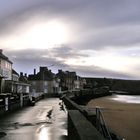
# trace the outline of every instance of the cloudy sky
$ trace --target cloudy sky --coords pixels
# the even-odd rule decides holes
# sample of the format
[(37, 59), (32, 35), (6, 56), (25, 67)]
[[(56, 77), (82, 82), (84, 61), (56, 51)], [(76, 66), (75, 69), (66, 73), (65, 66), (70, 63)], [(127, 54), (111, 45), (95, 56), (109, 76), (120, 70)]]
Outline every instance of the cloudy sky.
[(32, 73), (33, 69), (42, 66), (50, 66), (50, 69), (55, 72), (59, 69), (74, 71), (81, 76), (104, 77), (122, 78), (131, 79), (140, 79), (140, 4), (140, 0), (115, 0), (117, 1), (109, 0), (0, 0), (0, 48), (3, 49), (4, 54), (8, 56), (11, 61), (12, 59), (14, 69), (18, 72), (22, 71), (28, 73)]

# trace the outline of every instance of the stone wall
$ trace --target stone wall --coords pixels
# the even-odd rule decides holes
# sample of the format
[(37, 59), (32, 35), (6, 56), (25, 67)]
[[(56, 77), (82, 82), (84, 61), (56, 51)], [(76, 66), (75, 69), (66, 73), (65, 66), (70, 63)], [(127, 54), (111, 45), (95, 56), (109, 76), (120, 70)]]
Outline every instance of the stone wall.
[(69, 110), (68, 113), (68, 140), (106, 140), (103, 137), (90, 122), (77, 110)]

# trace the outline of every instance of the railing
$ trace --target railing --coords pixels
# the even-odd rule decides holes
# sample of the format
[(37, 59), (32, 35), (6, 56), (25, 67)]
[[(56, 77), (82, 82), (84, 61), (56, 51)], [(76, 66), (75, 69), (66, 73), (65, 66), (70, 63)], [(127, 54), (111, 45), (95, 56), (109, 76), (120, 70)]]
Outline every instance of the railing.
[(105, 122), (105, 120), (100, 108), (96, 108), (96, 127), (97, 129), (106, 139), (111, 140), (112, 140), (110, 133), (107, 126)]

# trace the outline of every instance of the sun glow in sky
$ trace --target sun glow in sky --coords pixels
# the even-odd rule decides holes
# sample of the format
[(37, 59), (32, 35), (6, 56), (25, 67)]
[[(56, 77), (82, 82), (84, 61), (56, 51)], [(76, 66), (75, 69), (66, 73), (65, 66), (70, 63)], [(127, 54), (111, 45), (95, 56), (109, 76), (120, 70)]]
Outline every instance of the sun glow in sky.
[(0, 49), (3, 49), (4, 54), (12, 61), (15, 69), (18, 72), (22, 71), (27, 72), (42, 65), (48, 65), (55, 64), (55, 68), (79, 72), (82, 76), (86, 76), (128, 78), (140, 79), (140, 73), (139, 75), (140, 65), (140, 18), (139, 14), (140, 12), (140, 7), (139, 9), (140, 2), (135, 0), (134, 1), (130, 0), (125, 1), (119, 0), (112, 2), (109, 0), (102, 1), (96, 0), (91, 1), (79, 0), (73, 0), (69, 1), (63, 0), (32, 0), (28, 1), (18, 0), (13, 0), (11, 4), (7, 1), (3, 1), (0, 6)]
[(52, 20), (53, 21), (44, 22), (32, 23), (32, 25), (31, 25), (26, 28), (24, 26), (23, 30), (21, 26), (21, 30), (18, 30), (16, 33), (12, 34), (11, 35), (0, 40), (2, 45), (3, 43), (6, 49), (10, 47), (13, 51), (13, 49), (17, 50), (26, 49), (46, 49), (54, 47), (58, 47), (59, 45), (68, 43), (70, 38), (70, 32), (68, 27), (63, 22)]

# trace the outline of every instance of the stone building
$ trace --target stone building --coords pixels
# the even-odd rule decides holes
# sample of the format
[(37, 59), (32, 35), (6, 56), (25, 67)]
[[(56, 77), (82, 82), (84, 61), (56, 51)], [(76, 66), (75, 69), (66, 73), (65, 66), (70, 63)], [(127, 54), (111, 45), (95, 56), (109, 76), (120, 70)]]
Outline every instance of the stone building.
[(5, 93), (18, 94), (24, 94), (28, 95), (30, 94), (29, 89), (30, 85), (28, 81), (26, 73), (24, 76), (22, 72), (21, 71), (20, 75), (14, 70), (12, 70), (12, 80), (6, 80), (5, 82), (4, 91)]
[(81, 80), (80, 82), (81, 78), (75, 74), (77, 73), (75, 72), (66, 71), (58, 70), (58, 73), (56, 75), (60, 80), (60, 86), (62, 91), (68, 90), (71, 91), (69, 90), (81, 89)]
[(3, 50), (1, 48), (0, 51), (0, 93), (2, 93), (4, 88), (5, 80), (12, 80), (12, 64), (13, 64), (9, 59), (8, 57), (3, 54)]
[(32, 74), (28, 76), (28, 80), (30, 81), (31, 86), (30, 91), (33, 95), (33, 96), (37, 97), (35, 96), (39, 96), (43, 94), (56, 94), (60, 92), (59, 84), (59, 80), (55, 77), (55, 74), (50, 71), (52, 70), (50, 70), (46, 67), (40, 67), (39, 71), (37, 74), (35, 68), (34, 70), (34, 74)]

